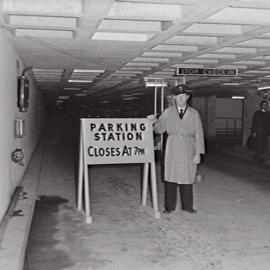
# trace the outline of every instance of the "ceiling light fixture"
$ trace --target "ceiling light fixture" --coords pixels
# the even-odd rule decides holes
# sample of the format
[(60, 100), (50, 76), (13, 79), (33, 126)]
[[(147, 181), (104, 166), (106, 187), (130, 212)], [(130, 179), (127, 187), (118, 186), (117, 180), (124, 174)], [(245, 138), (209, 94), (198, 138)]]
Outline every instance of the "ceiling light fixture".
[(235, 83), (225, 82), (227, 83), (223, 83), (223, 85), (232, 86), (238, 86), (242, 84), (240, 83)]
[(93, 81), (91, 80), (68, 80), (68, 82), (73, 83), (90, 83)]
[(84, 69), (75, 69), (74, 68), (73, 73), (102, 73), (106, 70), (98, 70)]
[(81, 88), (69, 87), (65, 87), (64, 90), (77, 90), (75, 91), (81, 90)]
[(261, 87), (258, 87), (258, 91), (266, 90), (270, 90), (270, 86), (265, 86)]
[(230, 98), (235, 99), (245, 99), (245, 97), (243, 96), (233, 96)]

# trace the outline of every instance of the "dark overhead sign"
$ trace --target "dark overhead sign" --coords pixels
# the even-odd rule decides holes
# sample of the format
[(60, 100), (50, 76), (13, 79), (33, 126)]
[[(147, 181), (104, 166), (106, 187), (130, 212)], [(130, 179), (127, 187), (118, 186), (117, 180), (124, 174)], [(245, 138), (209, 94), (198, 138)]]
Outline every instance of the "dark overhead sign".
[(238, 70), (236, 69), (222, 69), (204, 68), (176, 68), (176, 76), (190, 75), (201, 76), (237, 76), (238, 74)]

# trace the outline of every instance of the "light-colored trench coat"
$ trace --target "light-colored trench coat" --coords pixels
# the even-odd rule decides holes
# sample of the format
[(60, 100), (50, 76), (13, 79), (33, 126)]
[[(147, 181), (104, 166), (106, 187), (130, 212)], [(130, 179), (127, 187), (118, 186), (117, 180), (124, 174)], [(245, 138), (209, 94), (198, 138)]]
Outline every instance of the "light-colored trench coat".
[(164, 179), (165, 181), (174, 182), (180, 184), (193, 184), (195, 180), (197, 165), (193, 163), (194, 154), (204, 153), (205, 151), (203, 130), (200, 116), (197, 110), (189, 106), (183, 118), (180, 119), (176, 105), (170, 107), (166, 108), (157, 121), (154, 126), (154, 131), (157, 133), (167, 132), (168, 135), (166, 144), (165, 157), (165, 170)]

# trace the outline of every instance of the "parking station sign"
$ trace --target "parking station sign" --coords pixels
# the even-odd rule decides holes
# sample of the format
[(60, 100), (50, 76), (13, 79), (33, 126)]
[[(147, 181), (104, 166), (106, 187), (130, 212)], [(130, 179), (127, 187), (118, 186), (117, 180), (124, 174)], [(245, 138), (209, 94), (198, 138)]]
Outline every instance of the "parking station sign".
[(81, 118), (80, 147), (78, 178), (78, 210), (82, 210), (84, 196), (85, 214), (87, 223), (92, 223), (92, 219), (90, 207), (90, 189), (89, 182), (88, 165), (104, 164), (137, 163), (144, 163), (142, 197), (142, 206), (146, 206), (147, 198), (149, 164), (151, 171), (151, 195), (154, 212), (156, 218), (160, 218), (160, 213), (158, 209), (157, 189), (156, 178), (156, 172), (154, 156), (154, 150), (153, 131), (152, 124), (149, 119), (145, 118)]
[(154, 160), (153, 134), (152, 125), (147, 118), (88, 118), (86, 119), (81, 119), (83, 130), (83, 146), (85, 153), (84, 157), (87, 164), (105, 164), (128, 163), (138, 163), (153, 162)]
[(223, 69), (205, 68), (189, 68), (177, 67), (176, 70), (176, 76), (183, 76), (187, 75), (199, 76), (237, 76), (238, 74), (238, 70), (236, 69)]

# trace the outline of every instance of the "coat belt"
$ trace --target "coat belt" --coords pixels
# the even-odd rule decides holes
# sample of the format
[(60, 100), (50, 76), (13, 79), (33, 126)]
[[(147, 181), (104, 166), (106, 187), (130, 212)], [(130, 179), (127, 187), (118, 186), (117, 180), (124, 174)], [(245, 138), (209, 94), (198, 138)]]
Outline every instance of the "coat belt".
[(181, 133), (176, 133), (178, 134), (174, 134), (170, 136), (180, 137), (184, 137), (195, 138), (195, 134)]

